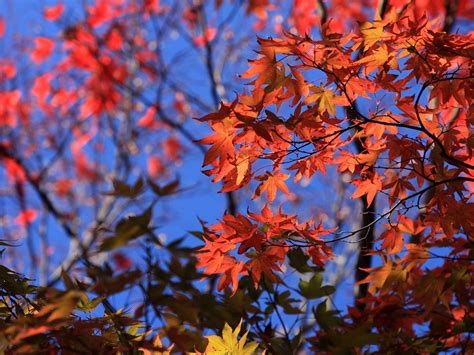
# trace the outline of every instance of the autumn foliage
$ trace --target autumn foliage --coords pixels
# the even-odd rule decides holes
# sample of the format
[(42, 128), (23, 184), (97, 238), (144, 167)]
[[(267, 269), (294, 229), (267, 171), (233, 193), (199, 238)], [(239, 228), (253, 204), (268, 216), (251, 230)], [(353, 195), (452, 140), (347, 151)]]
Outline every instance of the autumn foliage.
[(59, 1), (36, 14), (41, 32), (14, 29), (14, 16), (0, 16), (0, 40), (5, 42), (0, 59), (0, 163), (2, 264), (0, 268), (0, 350), (9, 353), (90, 353), (199, 354), (370, 353), (473, 353), (473, 331), (474, 141), (473, 130), (474, 64), (473, 4), (468, 1), (367, 1), (229, 1), (96, 0), (74, 5)]

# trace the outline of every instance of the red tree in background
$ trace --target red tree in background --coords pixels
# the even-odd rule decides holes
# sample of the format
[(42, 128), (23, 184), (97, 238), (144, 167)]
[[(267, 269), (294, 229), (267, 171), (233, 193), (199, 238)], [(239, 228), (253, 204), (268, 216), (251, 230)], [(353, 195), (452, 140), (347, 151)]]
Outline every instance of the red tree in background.
[[(216, 1), (96, 1), (71, 8), (62, 3), (41, 9), (44, 32), (38, 35), (23, 31), (14, 37), (8, 20), (0, 20), (0, 34), (12, 50), (0, 60), (0, 165), (2, 173), (2, 242), (6, 249), (0, 273), (2, 295), (1, 348), (8, 352), (141, 352), (276, 353), (311, 351), (326, 353), (472, 351), (472, 261), (474, 161), (472, 156), (473, 36), (469, 31), (474, 9), (469, 1), (351, 1)], [(190, 232), (201, 241), (197, 245), (189, 236), (165, 240), (161, 225), (181, 225), (180, 215), (168, 213), (186, 195), (198, 216), (203, 193), (191, 185), (206, 183), (193, 163), (202, 152), (205, 171), (225, 194), (225, 215), (215, 224), (203, 222), (203, 232)], [(182, 164), (195, 171), (193, 178), (181, 183), (176, 177)], [(242, 319), (249, 332), (239, 341)], [(247, 51), (247, 45), (258, 45), (257, 56)], [(354, 286), (355, 303), (352, 307), (348, 287)], [(204, 336), (223, 328), (222, 336)]]

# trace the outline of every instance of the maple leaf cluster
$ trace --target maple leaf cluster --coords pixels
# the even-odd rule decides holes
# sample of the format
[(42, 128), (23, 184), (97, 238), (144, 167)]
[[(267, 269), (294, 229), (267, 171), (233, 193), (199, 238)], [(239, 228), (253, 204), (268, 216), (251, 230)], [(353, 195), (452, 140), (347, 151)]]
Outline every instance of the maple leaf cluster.
[[(349, 313), (355, 323), (373, 322), (383, 336), (400, 329), (405, 337), (415, 336), (414, 324), (437, 324), (440, 312), (455, 318), (467, 311), (467, 305), (455, 305), (470, 292), (466, 283), (455, 286), (448, 281), (457, 272), (467, 276), (473, 232), (472, 211), (473, 156), (472, 151), (472, 64), (474, 50), (472, 34), (450, 34), (440, 31), (440, 22), (417, 14), (411, 8), (399, 9), (392, 7), (383, 18), (375, 16), (375, 21), (362, 23), (355, 31), (341, 34), (330, 23), (322, 24), (320, 40), (288, 31), (278, 38), (259, 38), (259, 57), (249, 61), (249, 68), (241, 77), (249, 80), (250, 91), (245, 91), (230, 103), (222, 103), (219, 111), (200, 118), (202, 122), (208, 122), (214, 133), (200, 142), (212, 145), (204, 158), (204, 166), (210, 166), (206, 173), (225, 183), (222, 191), (233, 191), (256, 181), (255, 198), (265, 191), (271, 204), (279, 191), (290, 194), (286, 181), (293, 175), (295, 182), (332, 169), (350, 176), (353, 187), (352, 198), (363, 198), (365, 207), (384, 205), (383, 212), (371, 212), (370, 222), (355, 231), (334, 233), (326, 227), (322, 232), (340, 240), (381, 228), (368, 255), (380, 255), (382, 266), (360, 269), (367, 274), (358, 285), (369, 284), (368, 292)], [(273, 274), (283, 262), (283, 256), (268, 258), (256, 267), (232, 255), (235, 248), (240, 255), (251, 246), (259, 252), (265, 234), (249, 221), (260, 219), (249, 212), (249, 218), (226, 216), (220, 224), (210, 227), (206, 234), (209, 240), (199, 253), (200, 266), (206, 266), (205, 272), (222, 274), (220, 288), (232, 284), (235, 292), (238, 274), (251, 273), (255, 283), (259, 281), (261, 272), (275, 281)], [(440, 257), (430, 248), (450, 248), (441, 266), (430, 269), (425, 262), (431, 257)], [(288, 248), (297, 227), (287, 234), (277, 233), (277, 243)], [(452, 326), (445, 323), (443, 330), (454, 335), (440, 342), (454, 345), (463, 335), (455, 335)], [(323, 255), (332, 255), (326, 243), (335, 240), (320, 238), (320, 248), (326, 245)], [(312, 255), (313, 262), (320, 267), (326, 259)], [(303, 246), (311, 254), (312, 241), (302, 241)], [(431, 328), (431, 336), (443, 338), (437, 328)], [(269, 210), (267, 205), (259, 218), (265, 220)], [(268, 245), (264, 252), (268, 253), (275, 248)], [(300, 25), (300, 33), (305, 31), (305, 25)], [(261, 159), (269, 163), (262, 168)], [(395, 313), (399, 321), (392, 322)], [(379, 225), (383, 219), (389, 224)]]
[[(446, 41), (462, 41), (462, 47), (444, 56), (437, 53), (436, 59), (430, 54), (434, 49), (431, 44), (439, 37), (430, 26), (436, 26), (423, 17), (416, 21), (406, 14), (393, 11), (382, 20), (363, 24), (359, 33), (344, 36), (330, 32), (328, 27), (324, 27), (321, 41), (288, 33), (284, 39), (259, 39), (261, 57), (250, 61), (250, 68), (242, 77), (255, 79), (249, 83), (252, 87), (251, 94), (244, 93), (231, 103), (222, 105), (218, 112), (203, 117), (199, 120), (208, 122), (215, 133), (199, 142), (213, 145), (206, 153), (204, 164), (213, 166), (206, 173), (215, 177), (213, 181), (224, 181), (223, 191), (235, 190), (255, 180), (260, 182), (255, 191), (255, 197), (266, 191), (269, 202), (274, 202), (278, 190), (289, 195), (289, 190), (285, 182), (295, 170), (295, 182), (303, 177), (310, 178), (318, 171), (325, 173), (331, 164), (341, 173), (349, 172), (353, 177), (352, 183), (355, 187), (352, 198), (365, 196), (368, 205), (372, 204), (376, 195), (383, 192), (388, 199), (391, 210), (408, 200), (423, 194), (429, 188), (438, 189), (437, 199), (429, 201), (432, 206), (431, 213), (437, 213), (444, 209), (440, 200), (450, 199), (455, 203), (462, 203), (453, 195), (460, 193), (469, 197), (472, 172), (472, 150), (464, 143), (469, 140), (468, 97), (464, 93), (470, 92), (472, 85), (469, 66), (472, 54), (471, 36), (443, 35)], [(383, 105), (364, 111), (355, 106), (356, 100), (375, 98), (382, 93), (394, 99), (384, 101)], [(319, 84), (306, 80), (302, 74), (309, 71), (320, 72)], [(272, 168), (262, 173), (260, 166), (254, 167), (258, 159), (269, 159)], [(290, 117), (285, 120), (277, 113), (285, 103)], [(428, 87), (432, 87), (425, 107), (419, 102)], [(350, 143), (357, 141), (362, 147), (362, 152), (354, 152)], [(443, 229), (435, 231), (453, 237), (453, 229)], [(447, 85), (456, 85), (456, 90), (442, 90)], [(441, 91), (445, 97), (437, 99)], [(415, 91), (416, 95), (402, 94)], [(356, 54), (360, 59), (352, 60)], [(269, 111), (272, 106), (277, 112)]]
[[(330, 232), (321, 228), (321, 225), (315, 226), (312, 221), (307, 221), (303, 224), (299, 224), (295, 215), (284, 215), (281, 210), (274, 214), (266, 204), (259, 214), (250, 212), (247, 217), (242, 215), (234, 216), (228, 214), (224, 216), (221, 222), (208, 227), (205, 234), (205, 246), (201, 248), (198, 255), (199, 261), (196, 267), (205, 267), (204, 274), (222, 273), (217, 289), (221, 290), (231, 285), (234, 293), (237, 289), (239, 275), (250, 274), (256, 286), (260, 282), (262, 274), (274, 282), (279, 280), (273, 271), (281, 271), (280, 266), (284, 263), (286, 255), (292, 246), (305, 242), (311, 245), (307, 250), (308, 255), (316, 265), (322, 266), (332, 255), (328, 246), (323, 243), (321, 236)], [(235, 250), (238, 245), (237, 254), (246, 256), (247, 261), (238, 260), (228, 253)]]

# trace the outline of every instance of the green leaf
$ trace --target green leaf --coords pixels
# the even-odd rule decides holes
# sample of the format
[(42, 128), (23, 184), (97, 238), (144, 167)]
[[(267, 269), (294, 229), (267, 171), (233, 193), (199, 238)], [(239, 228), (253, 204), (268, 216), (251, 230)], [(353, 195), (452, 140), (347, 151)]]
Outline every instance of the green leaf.
[(110, 237), (105, 238), (100, 246), (100, 251), (109, 251), (125, 245), (131, 241), (147, 233), (151, 230), (149, 226), (151, 220), (152, 214), (152, 205), (141, 215), (137, 216), (133, 216), (122, 219), (116, 226), (114, 235)]
[(320, 296), (317, 297), (322, 297), (331, 295), (331, 294), (335, 293), (336, 289), (334, 286), (328, 285), (324, 285), (326, 286), (321, 287), (320, 292)]
[(29, 280), (25, 278), (21, 275), (0, 264), (0, 293), (8, 295), (23, 295), (33, 293), (37, 288), (29, 284)]
[(179, 179), (177, 179), (167, 184), (162, 187), (155, 183), (150, 179), (147, 180), (147, 181), (153, 192), (157, 195), (161, 197), (174, 194), (180, 191), (177, 190), (177, 189), (180, 183)]
[(300, 302), (296, 299), (290, 298), (291, 293), (289, 291), (285, 291), (281, 293), (276, 293), (275, 296), (276, 303), (283, 308), (284, 312), (287, 314), (298, 314), (302, 313), (301, 309), (293, 305), (298, 303)]
[(309, 299), (320, 297), (320, 291), (322, 284), (322, 272), (317, 272), (309, 281), (301, 280), (300, 279), (299, 286), (299, 287), (301, 295)]
[(126, 183), (115, 178), (112, 183), (113, 183), (114, 191), (105, 193), (107, 195), (121, 197), (131, 198), (135, 198), (143, 192), (144, 183), (142, 178), (138, 178), (136, 182), (133, 185), (129, 185)]
[(334, 348), (335, 353), (345, 354), (349, 352), (355, 348), (360, 348), (369, 345), (374, 345), (379, 343), (380, 336), (376, 333), (372, 333), (369, 325), (363, 325), (342, 333), (328, 332), (328, 338), (332, 343), (336, 345)]
[(71, 290), (76, 289), (76, 288), (73, 281), (64, 269), (61, 272), (61, 276), (63, 280), (65, 286), (67, 290)]
[(301, 273), (313, 272), (314, 270), (308, 265), (308, 261), (309, 259), (300, 248), (294, 248), (289, 251), (287, 255), (288, 255), (289, 261), (290, 266), (292, 267), (296, 270)]
[(84, 296), (80, 301), (77, 306), (77, 309), (83, 312), (88, 313), (89, 313), (96, 309), (100, 303), (104, 300), (104, 297), (100, 296), (92, 299), (93, 300), (89, 300), (87, 296)]
[(319, 304), (314, 312), (315, 317), (318, 323), (323, 330), (328, 331), (341, 324), (342, 322), (340, 318), (335, 316), (340, 312), (336, 311), (327, 310), (326, 300)]

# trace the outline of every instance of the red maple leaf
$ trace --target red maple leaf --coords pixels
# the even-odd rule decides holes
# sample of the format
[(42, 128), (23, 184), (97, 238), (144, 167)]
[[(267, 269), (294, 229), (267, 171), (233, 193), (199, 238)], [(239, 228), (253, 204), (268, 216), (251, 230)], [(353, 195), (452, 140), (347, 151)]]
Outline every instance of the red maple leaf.
[(37, 217), (37, 210), (33, 209), (29, 208), (31, 209), (26, 209), (22, 211), (17, 215), (15, 219), (15, 223), (22, 226), (27, 226), (27, 225), (32, 223)]
[(64, 10), (64, 4), (60, 3), (59, 2), (56, 6), (48, 7), (44, 9), (44, 16), (47, 20), (51, 21), (55, 21), (60, 18)]
[(32, 61), (37, 64), (40, 64), (48, 58), (51, 54), (54, 47), (54, 41), (48, 38), (44, 37), (38, 37), (34, 39), (35, 46), (30, 56)]

